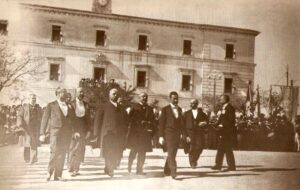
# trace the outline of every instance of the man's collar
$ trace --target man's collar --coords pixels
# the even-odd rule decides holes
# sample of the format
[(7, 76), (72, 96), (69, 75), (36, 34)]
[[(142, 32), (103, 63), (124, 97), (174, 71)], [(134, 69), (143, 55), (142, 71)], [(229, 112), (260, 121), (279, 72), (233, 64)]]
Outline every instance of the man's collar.
[(171, 108), (177, 108), (179, 106), (177, 105), (175, 106), (174, 104), (170, 103)]
[(76, 102), (83, 102), (83, 100), (79, 100), (76, 96)]
[(225, 103), (222, 107), (224, 110), (226, 108), (229, 103)]

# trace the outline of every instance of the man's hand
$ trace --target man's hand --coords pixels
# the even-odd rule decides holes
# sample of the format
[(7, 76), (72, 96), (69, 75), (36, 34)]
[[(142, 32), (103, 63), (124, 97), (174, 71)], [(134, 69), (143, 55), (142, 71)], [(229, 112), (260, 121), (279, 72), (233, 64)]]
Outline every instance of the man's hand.
[(164, 138), (163, 137), (159, 137), (159, 144), (163, 145), (164, 143)]
[(74, 137), (75, 139), (79, 139), (80, 137), (80, 135), (77, 131), (75, 134), (74, 132)]
[(186, 137), (186, 142), (189, 143), (191, 142), (191, 138), (190, 137)]
[(46, 139), (45, 135), (40, 135), (39, 139), (41, 142), (45, 142), (45, 137)]

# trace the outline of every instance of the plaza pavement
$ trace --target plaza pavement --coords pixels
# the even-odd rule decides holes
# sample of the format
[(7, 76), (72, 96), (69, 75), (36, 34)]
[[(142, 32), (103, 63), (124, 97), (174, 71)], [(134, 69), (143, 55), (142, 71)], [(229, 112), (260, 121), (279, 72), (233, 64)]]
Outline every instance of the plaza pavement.
[[(68, 181), (64, 182), (54, 181), (46, 182), (46, 177), (47, 165), (49, 158), (49, 148), (46, 144), (39, 148), (39, 159), (38, 163), (31, 165), (24, 163), (22, 159), (22, 148), (15, 145), (8, 145), (10, 146), (0, 147), (0, 190), (24, 190), (22, 189), (39, 190), (71, 190), (83, 189), (92, 190), (96, 189), (103, 190), (107, 189), (128, 190), (136, 190), (140, 189), (149, 190), (163, 190), (167, 189), (174, 190), (180, 189), (185, 190), (201, 189), (206, 190), (280, 190), (284, 189), (295, 190), (300, 190), (300, 153), (269, 152), (249, 151), (235, 151), (237, 166), (237, 171), (231, 172), (212, 171), (210, 167), (214, 165), (216, 150), (204, 150), (196, 169), (190, 169), (188, 162), (188, 157), (180, 149), (177, 156), (178, 172), (178, 177), (176, 181), (169, 177), (164, 177), (163, 172), (163, 168), (166, 155), (161, 149), (156, 149), (151, 153), (148, 154), (144, 169), (146, 176), (127, 175), (127, 166), (128, 150), (125, 151), (120, 168), (116, 170), (113, 179), (103, 173), (104, 161), (99, 156), (99, 149), (92, 149), (87, 146), (85, 162), (82, 165), (79, 176), (71, 177), (65, 169), (63, 176)], [(226, 167), (226, 160), (224, 160), (225, 165)]]

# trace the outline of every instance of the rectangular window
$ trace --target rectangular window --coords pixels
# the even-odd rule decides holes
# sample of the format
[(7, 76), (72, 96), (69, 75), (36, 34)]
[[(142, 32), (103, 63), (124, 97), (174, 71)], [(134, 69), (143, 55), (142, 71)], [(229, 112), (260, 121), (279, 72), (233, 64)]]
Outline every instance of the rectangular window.
[(5, 35), (7, 35), (7, 21), (2, 21), (4, 22), (0, 21), (0, 34)]
[(186, 55), (191, 55), (192, 51), (192, 41), (190, 40), (184, 40), (183, 43), (183, 54)]
[(50, 64), (50, 74), (49, 76), (50, 80), (54, 81), (58, 81), (59, 79), (59, 75), (60, 65), (58, 64)]
[(143, 51), (147, 50), (147, 43), (148, 39), (146, 38), (149, 38), (145, 35), (139, 35), (139, 39), (138, 50), (142, 50)]
[(102, 68), (94, 67), (94, 79), (96, 80), (100, 80), (104, 81), (105, 77), (105, 68)]
[(105, 37), (106, 39), (105, 31), (99, 30), (97, 30), (96, 33), (96, 46), (104, 46), (105, 44), (105, 39), (106, 41)]
[(146, 82), (147, 72), (145, 71), (137, 71), (137, 83), (136, 81), (137, 87), (146, 87)]
[(231, 95), (232, 91), (232, 85), (233, 79), (231, 78), (225, 78), (224, 81), (224, 93), (230, 93)]
[(226, 44), (226, 58), (229, 59), (233, 59), (234, 57), (234, 45), (232, 44)]
[(190, 91), (191, 89), (191, 75), (182, 75), (182, 89), (181, 87), (182, 91)]
[(62, 38), (61, 33), (61, 26), (53, 25), (52, 26), (52, 42), (61, 42), (61, 36)]

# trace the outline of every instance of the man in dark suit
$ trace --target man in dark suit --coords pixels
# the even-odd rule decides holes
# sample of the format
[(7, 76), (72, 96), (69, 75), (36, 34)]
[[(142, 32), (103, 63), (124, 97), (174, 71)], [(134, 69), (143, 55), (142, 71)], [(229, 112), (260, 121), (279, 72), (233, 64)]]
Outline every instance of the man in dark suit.
[(83, 89), (81, 88), (77, 88), (76, 91), (76, 99), (71, 102), (72, 107), (75, 109), (74, 126), (75, 129), (74, 133), (78, 132), (80, 136), (78, 137), (80, 138), (72, 138), (70, 147), (69, 156), (69, 171), (73, 177), (79, 174), (80, 163), (84, 161), (86, 138), (87, 140), (90, 136), (91, 131), (90, 126), (90, 109), (88, 104), (84, 101), (83, 102), (84, 94)]
[(128, 160), (128, 172), (131, 173), (132, 164), (137, 154), (137, 168), (136, 173), (139, 175), (143, 175), (143, 167), (145, 160), (146, 156), (146, 152), (152, 152), (152, 138), (155, 132), (155, 118), (153, 110), (154, 109), (147, 104), (148, 99), (148, 95), (145, 93), (141, 93), (139, 96), (139, 103), (133, 106), (130, 112), (130, 128), (128, 137), (128, 141), (127, 148), (131, 149)]
[(201, 108), (198, 108), (198, 100), (196, 99), (192, 99), (190, 103), (191, 107), (191, 109), (185, 112), (184, 115), (185, 126), (187, 131), (188, 137), (190, 137), (191, 141), (191, 147), (189, 153), (189, 161), (192, 168), (195, 169), (197, 165), (197, 162), (204, 148), (205, 138), (204, 140), (205, 127), (206, 127), (208, 123), (208, 119), (207, 115), (203, 112)]
[(214, 170), (220, 170), (222, 169), (224, 154), (226, 155), (226, 159), (228, 164), (228, 168), (224, 171), (235, 171), (236, 169), (235, 161), (233, 151), (233, 147), (236, 146), (237, 142), (237, 133), (235, 125), (235, 110), (233, 106), (229, 103), (230, 99), (228, 95), (222, 95), (220, 98), (220, 102), (222, 106), (221, 114), (216, 124), (218, 128), (219, 143), (218, 145), (216, 158), (214, 167), (211, 168)]
[(19, 144), (24, 147), (24, 158), (25, 162), (29, 162), (32, 164), (38, 161), (37, 154), (37, 150), (39, 142), (39, 133), (41, 121), (41, 116), (42, 112), (41, 107), (37, 104), (36, 103), (36, 95), (34, 94), (30, 94), (29, 97), (29, 104), (25, 104), (19, 108), (19, 109), (17, 113), (17, 126), (23, 129), (24, 133), (19, 138)]
[(127, 133), (128, 125), (128, 117), (125, 109), (118, 105), (117, 101), (118, 99), (118, 90), (114, 88), (109, 91), (109, 101), (104, 104), (104, 105), (100, 107), (96, 114), (94, 124), (94, 135), (97, 135), (101, 142), (101, 149), (103, 149), (103, 156), (105, 161), (105, 165), (104, 172), (113, 178), (114, 173), (114, 169), (116, 169), (121, 154), (123, 150), (124, 146), (123, 136)]
[[(62, 175), (66, 153), (69, 147), (73, 129), (74, 109), (70, 109), (70, 107), (65, 103), (66, 99), (66, 93), (67, 93), (66, 89), (58, 87), (55, 92), (57, 100), (52, 102), (48, 104), (42, 118), (40, 133), (41, 134), (40, 139), (41, 143), (45, 141), (46, 132), (49, 131), (50, 135), (50, 159), (48, 167), (48, 175), (46, 179), (48, 182), (54, 172), (54, 180), (64, 181)], [(74, 133), (74, 138), (78, 138), (79, 133)]]
[[(177, 170), (176, 156), (181, 136), (182, 135), (186, 138), (186, 133), (184, 125), (184, 121), (183, 117), (182, 110), (178, 105), (178, 96), (177, 92), (172, 91), (169, 95), (170, 100), (170, 104), (161, 109), (161, 115), (159, 121), (159, 142), (161, 145), (165, 144), (166, 146), (167, 152), (168, 154), (167, 159), (165, 163), (164, 171), (165, 175), (170, 175), (174, 179), (176, 178), (177, 174), (176, 170)], [(187, 137), (186, 141), (190, 142), (190, 138), (188, 137)]]

